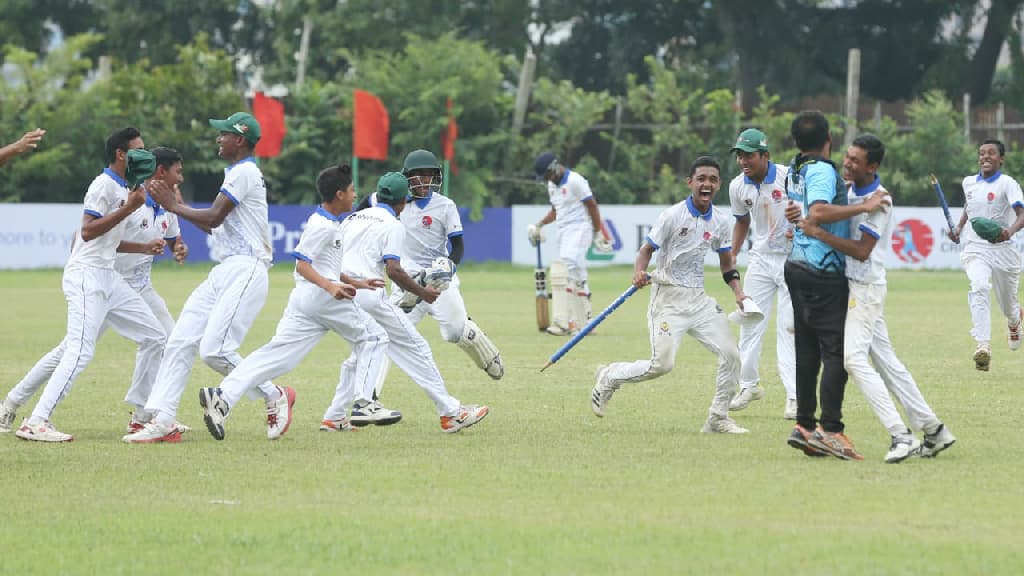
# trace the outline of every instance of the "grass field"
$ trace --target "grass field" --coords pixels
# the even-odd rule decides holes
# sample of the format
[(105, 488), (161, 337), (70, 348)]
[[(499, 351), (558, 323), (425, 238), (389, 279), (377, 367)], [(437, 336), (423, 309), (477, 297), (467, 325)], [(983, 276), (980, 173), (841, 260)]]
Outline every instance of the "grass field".
[[(888, 437), (852, 383), (846, 392), (847, 431), (867, 460), (859, 462), (807, 458), (784, 444), (791, 424), (781, 418), (784, 396), (775, 372), (771, 329), (761, 370), (768, 397), (735, 416), (752, 433), (733, 438), (699, 434), (713, 391), (715, 359), (692, 339), (684, 340), (675, 372), (659, 380), (624, 388), (615, 395), (603, 420), (592, 417), (588, 400), (596, 364), (649, 355), (645, 324), (646, 290), (629, 301), (561, 361), (541, 375), (537, 370), (564, 341), (535, 331), (532, 270), (494, 265), (460, 267), (468, 310), (503, 351), (506, 378), (494, 383), (455, 346), (442, 343), (432, 319), (421, 324), (452, 393), (466, 403), (487, 403), (492, 411), (482, 424), (456, 435), (441, 434), (431, 402), (405, 375), (393, 370), (383, 398), (406, 416), (400, 424), (348, 434), (322, 434), (317, 428), (349, 348), (337, 337), (327, 337), (296, 371), (278, 381), (298, 389), (295, 422), (281, 441), (267, 442), (260, 403), (243, 402), (228, 421), (227, 440), (216, 443), (204, 429), (195, 389), (220, 382), (213, 371), (197, 363), (178, 418), (196, 428), (178, 445), (131, 446), (120, 443), (129, 410), (121, 401), (133, 369), (134, 349), (116, 334), (104, 337), (94, 360), (52, 418), (59, 428), (77, 437), (70, 445), (39, 445), (0, 435), (0, 574), (626, 574), (1024, 574), (1024, 482), (1015, 447), (1024, 403), (1024, 353), (1006, 350), (1004, 322), (996, 317), (993, 367), (988, 374), (974, 371), (963, 273), (892, 273), (887, 311), (893, 341), (934, 408), (960, 440), (938, 458), (885, 465)], [(63, 336), (65, 310), (58, 271), (1, 272), (0, 395)], [(290, 265), (272, 268), (270, 297), (242, 350), (245, 354), (270, 340), (292, 284)], [(154, 282), (175, 314), (208, 269), (201, 266), (158, 266)], [(631, 271), (623, 267), (591, 271), (596, 313), (627, 286)], [(725, 307), (730, 301), (716, 270), (708, 273), (712, 291)]]

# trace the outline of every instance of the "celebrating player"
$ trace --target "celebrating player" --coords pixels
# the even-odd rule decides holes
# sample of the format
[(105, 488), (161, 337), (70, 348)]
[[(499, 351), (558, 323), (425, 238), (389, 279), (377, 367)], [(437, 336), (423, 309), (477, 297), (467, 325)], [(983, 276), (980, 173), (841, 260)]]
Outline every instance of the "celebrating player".
[[(328, 331), (334, 331), (351, 344), (356, 373), (353, 382), (343, 378), (335, 396), (338, 404), (347, 407), (353, 398), (353, 386), (372, 386), (372, 375), (380, 369), (388, 338), (352, 301), (357, 289), (384, 288), (383, 278), (351, 279), (340, 274), (343, 251), (341, 214), (351, 210), (355, 195), (350, 166), (344, 165), (327, 168), (318, 175), (316, 186), (323, 202), (308, 220), (293, 254), (297, 260), (294, 275), (296, 283), (272, 341), (251, 354), (226, 377), (219, 388), (201, 388), (199, 397), (208, 431), (218, 440), (225, 439), (224, 422), (230, 410), (254, 385), (282, 375), (294, 369)], [(340, 414), (326, 417), (320, 429), (344, 431), (352, 428), (343, 409)], [(287, 421), (281, 430), (282, 436), (288, 429)]]
[[(211, 256), (220, 263), (212, 269), (207, 279), (190, 295), (169, 338), (154, 388), (144, 408), (155, 416), (142, 429), (123, 438), (128, 443), (180, 442), (181, 436), (175, 424), (177, 409), (188, 381), (197, 350), (206, 364), (225, 376), (243, 361), (237, 350), (263, 305), (268, 291), (268, 269), (272, 256), (265, 185), (251, 152), (260, 137), (260, 126), (251, 114), (238, 112), (223, 120), (211, 119), (209, 124), (220, 132), (217, 138), (219, 156), (230, 162), (219, 194), (210, 208), (198, 209), (183, 205), (173, 192), (153, 193), (154, 199), (168, 210), (212, 235)], [(294, 402), (294, 390), (263, 382), (258, 387), (267, 407), (268, 438), (276, 438), (291, 419), (291, 407)]]
[[(968, 299), (973, 327), (971, 333), (977, 343), (973, 358), (977, 370), (989, 371), (991, 359), (991, 324), (989, 293), (991, 289), (1003, 315), (1007, 318), (1009, 350), (1014, 351), (1021, 347), (1021, 327), (1022, 313), (1017, 294), (1021, 269), (1021, 255), (1010, 240), (1024, 225), (1024, 198), (1019, 184), (1011, 177), (1001, 173), (1005, 152), (1005, 145), (997, 139), (984, 140), (978, 151), (979, 174), (964, 177), (963, 184), (966, 199), (963, 213), (956, 230), (950, 231), (950, 238), (957, 242), (963, 236), (963, 248), (960, 257), (970, 283)], [(989, 218), (1004, 228), (993, 242), (981, 238), (972, 227), (965, 227), (967, 221), (978, 217)]]
[[(687, 199), (662, 212), (637, 254), (632, 282), (637, 288), (653, 283), (647, 317), (652, 349), (650, 359), (631, 362), (618, 362), (599, 368), (591, 397), (591, 407), (595, 415), (602, 417), (613, 394), (622, 384), (654, 379), (670, 372), (674, 366), (676, 351), (684, 335), (689, 334), (719, 358), (715, 394), (702, 431), (712, 433), (747, 433), (728, 415), (730, 402), (736, 392), (740, 368), (740, 355), (725, 315), (712, 297), (705, 292), (704, 257), (708, 250), (718, 251), (723, 278), (732, 290), (739, 305), (745, 299), (731, 253), (730, 224), (726, 216), (712, 206), (713, 195), (720, 189), (720, 166), (714, 158), (702, 155), (693, 162), (687, 182), (692, 192)], [(654, 273), (648, 276), (647, 268), (656, 250), (658, 254)]]
[[(140, 184), (142, 179), (153, 174), (156, 164), (152, 154), (142, 149), (144, 145), (139, 130), (129, 127), (114, 132), (106, 141), (107, 168), (93, 180), (85, 196), (82, 223), (64, 271), (62, 286), (68, 306), (67, 332), (63, 344), (64, 350), (31, 415), (15, 433), (21, 439), (48, 442), (73, 441), (73, 436), (59, 431), (48, 420), (59, 403), (70, 391), (74, 381), (92, 359), (98, 338), (105, 324), (138, 345), (133, 390), (143, 393), (151, 388), (166, 338), (166, 332), (137, 291), (131, 288), (114, 266), (116, 254), (125, 232), (126, 223), (131, 215), (145, 203), (146, 192)], [(165, 241), (158, 239), (140, 247), (152, 254), (163, 253)], [(4, 411), (12, 412), (17, 398), (6, 399)], [(130, 390), (129, 402), (136, 398)], [(164, 192), (171, 189), (163, 184)]]
[(11, 159), (31, 150), (36, 149), (43, 136), (47, 133), (45, 130), (38, 128), (26, 133), (18, 140), (0, 148), (0, 165), (4, 164)]
[(729, 183), (730, 204), (736, 220), (733, 227), (732, 246), (734, 257), (740, 253), (749, 233), (753, 239), (742, 289), (766, 316), (755, 324), (743, 323), (740, 327), (739, 347), (741, 356), (740, 391), (729, 406), (732, 411), (744, 410), (752, 401), (763, 399), (765, 391), (759, 384), (759, 364), (763, 337), (768, 326), (768, 316), (776, 299), (776, 355), (779, 375), (786, 393), (786, 401), (783, 416), (787, 419), (796, 419), (795, 361), (792, 306), (783, 273), (784, 263), (792, 246), (791, 227), (784, 214), (787, 203), (785, 184), (788, 168), (771, 161), (765, 134), (753, 128), (741, 132), (733, 149), (742, 172)]
[[(801, 226), (804, 234), (822, 241), (846, 254), (846, 275), (849, 281), (850, 303), (846, 318), (844, 336), (844, 365), (891, 436), (890, 448), (884, 462), (897, 463), (917, 453), (930, 458), (952, 445), (956, 439), (935, 414), (925, 400), (912, 376), (897, 357), (890, 340), (884, 316), (884, 304), (887, 290), (884, 249), (891, 240), (894, 228), (892, 211), (883, 207), (892, 205), (891, 198), (885, 196), (882, 209), (854, 216), (850, 221), (851, 239), (840, 238), (815, 225), (813, 218), (806, 219)], [(877, 172), (885, 153), (884, 145), (875, 135), (865, 134), (856, 138), (846, 152), (843, 164), (843, 177), (849, 184), (848, 198), (851, 206), (860, 205), (878, 190), (884, 190)], [(924, 445), (910, 433), (890, 396), (890, 391), (901, 404), (914, 429), (924, 431)]]
[(546, 180), (551, 208), (539, 222), (528, 227), (528, 237), (533, 246), (543, 241), (542, 227), (556, 220), (559, 228), (559, 258), (551, 263), (552, 311), (552, 321), (546, 332), (555, 335), (569, 335), (578, 331), (589, 321), (591, 314), (590, 293), (586, 265), (586, 254), (592, 243), (596, 251), (608, 253), (612, 251), (612, 245), (604, 234), (598, 205), (587, 180), (581, 175), (560, 164), (553, 152), (543, 152), (535, 158), (534, 168), (537, 179)]

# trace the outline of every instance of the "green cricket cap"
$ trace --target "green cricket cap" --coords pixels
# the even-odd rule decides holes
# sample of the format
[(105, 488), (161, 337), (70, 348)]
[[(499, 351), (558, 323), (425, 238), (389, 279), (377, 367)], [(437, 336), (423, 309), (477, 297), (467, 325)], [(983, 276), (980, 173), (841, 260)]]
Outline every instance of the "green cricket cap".
[(398, 172), (388, 172), (379, 179), (377, 186), (376, 192), (378, 200), (389, 203), (405, 198), (409, 193), (408, 182), (405, 176)]
[(734, 146), (731, 151), (741, 150), (745, 152), (768, 151), (767, 136), (761, 131), (755, 128), (751, 128), (741, 132)]
[(133, 189), (155, 173), (157, 165), (156, 158), (150, 151), (143, 149), (132, 149), (127, 152), (127, 167), (125, 177), (129, 189)]
[(261, 129), (259, 123), (251, 114), (243, 112), (237, 112), (222, 120), (216, 119), (209, 119), (209, 124), (214, 128), (221, 132), (227, 132), (242, 135), (251, 144), (255, 145), (261, 139)]

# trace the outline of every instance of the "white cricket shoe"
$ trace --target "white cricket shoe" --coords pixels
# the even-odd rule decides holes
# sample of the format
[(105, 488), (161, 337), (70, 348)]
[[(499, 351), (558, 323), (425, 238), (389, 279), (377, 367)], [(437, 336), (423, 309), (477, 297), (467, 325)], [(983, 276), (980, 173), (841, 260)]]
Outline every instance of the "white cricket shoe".
[(591, 394), (591, 408), (596, 417), (603, 417), (608, 403), (614, 393), (620, 386), (612, 382), (608, 376), (609, 366), (605, 365), (601, 365), (597, 367), (596, 376), (596, 382)]
[(347, 432), (354, 432), (359, 430), (351, 424), (348, 418), (342, 418), (338, 420), (331, 420), (327, 419), (323, 420), (320, 426), (320, 431)]
[[(131, 412), (129, 422), (126, 427), (126, 431), (128, 434), (132, 434), (143, 429), (146, 423), (147, 423), (153, 418), (145, 413)], [(191, 427), (176, 421), (175, 424), (175, 428), (182, 434), (191, 431)]]
[(371, 425), (383, 426), (397, 423), (402, 419), (402, 415), (400, 411), (391, 409), (385, 407), (378, 401), (375, 400), (370, 402), (362, 401), (353, 404), (350, 417), (350, 421), (353, 426), (360, 427)]
[(489, 408), (484, 405), (465, 405), (459, 407), (459, 412), (454, 416), (440, 416), (440, 425), (443, 432), (448, 433), (456, 433), (477, 423), (484, 419), (489, 412)]
[(729, 411), (740, 411), (748, 407), (752, 401), (760, 400), (764, 397), (765, 393), (764, 389), (759, 384), (752, 387), (741, 389), (737, 395), (731, 400), (729, 407)]
[(59, 431), (47, 420), (35, 425), (30, 425), (27, 418), (20, 428), (15, 432), (15, 436), (24, 440), (55, 443), (68, 442), (73, 441), (73, 436)]
[(277, 439), (286, 433), (290, 426), (293, 414), (292, 411), (295, 401), (296, 394), (294, 388), (277, 386), (281, 392), (281, 396), (277, 401), (267, 401), (267, 435), (268, 439), (273, 440)]
[(921, 456), (927, 458), (932, 458), (936, 456), (944, 450), (952, 446), (956, 441), (955, 436), (941, 423), (934, 433), (924, 435), (923, 445), (921, 449)]
[(911, 456), (920, 454), (921, 448), (921, 442), (908, 432), (905, 434), (893, 436), (890, 449), (883, 460), (887, 463), (898, 463), (903, 461)]
[(980, 342), (978, 345), (974, 353), (973, 358), (975, 362), (977, 371), (990, 371), (991, 352), (989, 344), (986, 342)]
[(797, 400), (794, 398), (787, 398), (783, 418), (789, 420), (796, 420), (797, 416)]
[(221, 388), (209, 387), (199, 389), (199, 402), (204, 411), (204, 421), (208, 430), (216, 440), (223, 440), (225, 436), (224, 426), (223, 424), (229, 413), (230, 409), (227, 403), (222, 399)]
[(0, 401), (0, 433), (6, 433), (11, 432), (16, 416), (16, 408), (8, 405), (6, 398), (2, 401)]
[(1008, 343), (1010, 351), (1015, 351), (1021, 348), (1022, 324), (1024, 324), (1024, 306), (1020, 310), (1020, 314), (1017, 325), (1015, 326), (1008, 324)]
[(727, 416), (720, 416), (712, 414), (708, 417), (703, 426), (701, 432), (704, 433), (717, 433), (740, 434), (744, 434), (750, 431), (739, 426), (734, 420)]
[(141, 430), (122, 437), (122, 441), (131, 444), (177, 443), (181, 442), (181, 432), (177, 429), (176, 425), (169, 426), (165, 426), (159, 423), (155, 419), (150, 422), (145, 424)]

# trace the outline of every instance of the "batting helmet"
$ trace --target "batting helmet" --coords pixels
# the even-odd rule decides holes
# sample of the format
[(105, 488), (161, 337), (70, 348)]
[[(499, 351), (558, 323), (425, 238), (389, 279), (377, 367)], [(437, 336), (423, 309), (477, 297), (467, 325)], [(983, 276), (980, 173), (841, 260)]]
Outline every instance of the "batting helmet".
[(547, 173), (558, 163), (557, 158), (553, 152), (547, 151), (538, 155), (535, 160), (534, 169), (537, 179), (544, 179)]
[[(420, 149), (410, 152), (404, 159), (402, 173), (409, 181), (410, 194), (417, 198), (425, 198), (432, 192), (436, 192), (440, 190), (442, 182), (442, 171), (440, 163), (434, 154), (427, 150)], [(427, 175), (421, 174), (412, 175), (413, 171), (429, 171)]]

